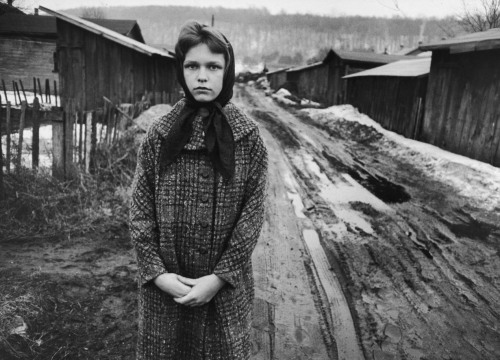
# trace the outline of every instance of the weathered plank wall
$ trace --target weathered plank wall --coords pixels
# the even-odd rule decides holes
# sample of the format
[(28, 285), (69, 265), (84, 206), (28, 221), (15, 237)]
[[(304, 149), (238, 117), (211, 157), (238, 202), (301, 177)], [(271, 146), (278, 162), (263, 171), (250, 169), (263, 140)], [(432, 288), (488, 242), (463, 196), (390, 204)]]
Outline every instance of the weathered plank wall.
[(279, 89), (287, 80), (287, 75), (286, 70), (282, 70), (282, 71), (275, 72), (267, 75), (267, 78), (270, 84), (271, 89), (275, 90), (279, 90)]
[(419, 138), (423, 114), (423, 109), (425, 102), (425, 93), (427, 85), (427, 77), (398, 77), (366, 76), (346, 79), (347, 85), (347, 93), (346, 102), (358, 108), (358, 110), (379, 123), (385, 128), (410, 138)]
[(82, 104), (82, 110), (92, 110), (103, 106), (103, 95), (115, 103), (134, 103), (140, 100), (146, 91), (151, 92), (166, 92), (169, 98), (174, 102), (180, 98), (179, 88), (176, 81), (174, 60), (157, 56), (149, 56), (84, 30), (80, 28), (58, 19), (57, 23), (59, 36), (58, 41), (58, 51), (60, 68), (61, 98), (62, 106), (70, 98), (74, 99), (76, 104)]
[(0, 78), (4, 80), (7, 90), (12, 90), (12, 81), (22, 80), (25, 90), (33, 91), (33, 77), (50, 80), (51, 88), (54, 81), (58, 81), (58, 74), (53, 72), (54, 68), (54, 54), (56, 47), (55, 41), (37, 41), (7, 38), (0, 38)]
[(331, 102), (328, 98), (328, 64), (322, 64), (313, 67), (303, 68), (305, 69), (289, 72), (287, 74), (287, 79), (288, 81), (296, 84), (297, 88), (297, 96), (325, 104), (329, 104)]
[(500, 67), (498, 60), (500, 56), (500, 50), (489, 50), (452, 54), (446, 51), (433, 51), (433, 57), (429, 79), (428, 93), (423, 125), (422, 140), (453, 152), (499, 166), (500, 166)]

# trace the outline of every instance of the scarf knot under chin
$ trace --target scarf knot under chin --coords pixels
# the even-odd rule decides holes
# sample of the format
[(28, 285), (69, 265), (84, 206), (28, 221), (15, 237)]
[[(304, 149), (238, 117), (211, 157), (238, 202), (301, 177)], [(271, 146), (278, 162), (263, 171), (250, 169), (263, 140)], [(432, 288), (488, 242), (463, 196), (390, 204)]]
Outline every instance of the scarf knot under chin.
[(233, 132), (221, 105), (215, 101), (208, 103), (193, 102), (188, 100), (185, 106), (172, 126), (165, 140), (165, 146), (163, 152), (163, 157), (164, 165), (167, 166), (174, 161), (189, 141), (193, 131), (193, 123), (197, 115), (202, 116), (204, 127), (204, 141), (210, 158), (214, 168), (217, 171), (226, 179), (230, 179), (233, 175), (235, 166), (234, 149), (235, 146)]

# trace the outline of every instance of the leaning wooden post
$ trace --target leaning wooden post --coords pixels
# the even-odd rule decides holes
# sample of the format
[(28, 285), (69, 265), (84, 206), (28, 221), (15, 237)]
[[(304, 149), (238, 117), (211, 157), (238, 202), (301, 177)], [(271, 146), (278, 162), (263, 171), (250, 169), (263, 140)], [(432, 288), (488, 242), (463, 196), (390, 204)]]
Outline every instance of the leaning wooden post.
[(37, 78), (33, 77), (33, 87), (34, 97), (38, 96), (37, 95), (37, 86), (36, 79)]
[(21, 114), (20, 118), (19, 131), (18, 148), (17, 157), (16, 172), (19, 173), (21, 166), (22, 162), (23, 144), (23, 137), (25, 125), (27, 104), (24, 100), (21, 103)]
[(7, 99), (6, 104), (6, 169), (7, 173), (10, 173), (11, 155), (11, 103)]
[(38, 89), (40, 96), (40, 101), (43, 102), (43, 94), (41, 85), (40, 80), (41, 79), (37, 78)]
[(27, 103), (27, 99), (25, 91), (22, 80), (19, 80), (19, 81), (21, 88), (22, 92), (23, 92), (24, 99)]
[(47, 104), (52, 104), (52, 99), (50, 97), (50, 83), (49, 79), (45, 79), (45, 99)]
[(6, 87), (5, 82), (3, 79), (1, 80), (2, 84), (5, 97), (5, 100), (7, 104), (9, 101), (9, 99), (6, 92)]
[(39, 119), (39, 112), (40, 106), (39, 102), (38, 97), (35, 97), (33, 102), (32, 117), (33, 126), (32, 147), (32, 168), (34, 169), (38, 168), (39, 164), (39, 126), (40, 128)]
[(14, 97), (14, 105), (17, 106), (18, 104), (16, 94), (15, 87), (15, 83), (16, 82), (12, 81), (12, 86)]
[(56, 108), (58, 105), (58, 98), (57, 83), (55, 79), (54, 82), (54, 89), (55, 103)]
[(50, 84), (49, 79), (46, 79), (45, 87), (46, 103), (51, 103), (50, 88)]

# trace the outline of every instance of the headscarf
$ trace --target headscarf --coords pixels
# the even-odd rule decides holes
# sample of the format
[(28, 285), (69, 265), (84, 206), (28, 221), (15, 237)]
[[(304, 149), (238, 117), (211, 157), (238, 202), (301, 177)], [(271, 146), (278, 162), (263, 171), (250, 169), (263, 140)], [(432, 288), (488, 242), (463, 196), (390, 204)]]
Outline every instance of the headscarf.
[(205, 134), (204, 141), (214, 168), (226, 179), (231, 178), (234, 173), (235, 163), (234, 150), (235, 146), (233, 133), (223, 108), (230, 100), (233, 95), (233, 88), (235, 81), (235, 68), (233, 48), (225, 36), (223, 36), (226, 43), (228, 53), (223, 81), (223, 86), (221, 91), (217, 98), (210, 102), (200, 102), (196, 101), (190, 92), (185, 81), (183, 71), (183, 59), (181, 59), (176, 48), (176, 54), (177, 78), (185, 93), (186, 103), (180, 114), (174, 123), (165, 141), (165, 151), (164, 155), (165, 165), (172, 163), (180, 153), (186, 144), (188, 143), (193, 131), (193, 123), (196, 116), (199, 112), (204, 117), (205, 125)]

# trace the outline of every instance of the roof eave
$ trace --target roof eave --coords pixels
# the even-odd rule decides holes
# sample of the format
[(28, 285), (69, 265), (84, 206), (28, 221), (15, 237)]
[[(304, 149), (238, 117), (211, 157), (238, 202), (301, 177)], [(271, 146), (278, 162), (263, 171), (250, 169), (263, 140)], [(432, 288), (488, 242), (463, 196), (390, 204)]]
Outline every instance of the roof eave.
[[(149, 56), (157, 55), (161, 57), (173, 58), (170, 54), (163, 55), (159, 53), (155, 53), (149, 52), (129, 42), (121, 41), (116, 37), (112, 36), (93, 27), (85, 26), (84, 22), (88, 22), (83, 19), (77, 20), (70, 18), (72, 17), (65, 16), (55, 11), (49, 9), (39, 5), (39, 9), (54, 16), (59, 19), (67, 22), (78, 27), (84, 26), (86, 30), (111, 41), (119, 43), (124, 46), (131, 48), (139, 52)], [(93, 24), (97, 26), (99, 25)]]

